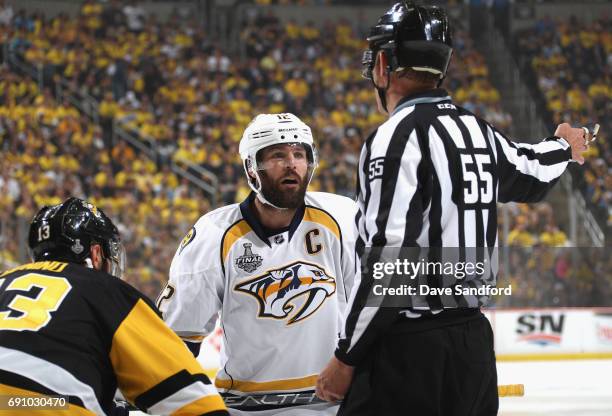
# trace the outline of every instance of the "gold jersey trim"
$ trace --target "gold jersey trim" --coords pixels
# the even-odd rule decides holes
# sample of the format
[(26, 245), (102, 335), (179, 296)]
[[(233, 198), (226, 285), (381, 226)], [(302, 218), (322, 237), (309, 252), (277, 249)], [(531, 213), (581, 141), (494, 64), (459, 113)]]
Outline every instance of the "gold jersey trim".
[(205, 338), (205, 336), (203, 335), (194, 335), (192, 336), (180, 336), (180, 337), (183, 341), (192, 342), (198, 342), (198, 343), (202, 342)]
[(215, 381), (215, 386), (222, 389), (239, 391), (244, 392), (284, 391), (309, 388), (314, 388), (318, 375), (317, 373), (306, 377), (262, 382), (249, 381), (217, 379)]
[(224, 263), (233, 245), (241, 238), (252, 230), (246, 220), (242, 219), (234, 224), (228, 228), (223, 237), (222, 242), (222, 257)]
[(322, 225), (334, 234), (338, 240), (341, 240), (341, 234), (339, 226), (335, 219), (329, 214), (323, 210), (313, 207), (307, 206), (302, 220), (315, 223)]

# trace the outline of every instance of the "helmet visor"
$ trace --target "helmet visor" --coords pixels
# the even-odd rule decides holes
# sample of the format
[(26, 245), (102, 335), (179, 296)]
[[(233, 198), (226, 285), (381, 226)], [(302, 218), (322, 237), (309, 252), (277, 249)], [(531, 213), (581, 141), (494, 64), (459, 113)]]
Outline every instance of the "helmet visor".
[(124, 247), (122, 243), (118, 240), (110, 240), (109, 243), (109, 255), (108, 262), (109, 260), (110, 269), (109, 274), (110, 274), (118, 278), (122, 279), (124, 274), (126, 261), (126, 252)]
[(362, 57), (362, 75), (365, 79), (372, 80), (373, 76), (372, 74), (374, 67), (375, 63), (374, 58), (374, 53), (371, 49), (367, 49), (369, 50), (364, 51)]
[[(254, 166), (256, 170), (261, 171), (267, 170), (274, 167), (286, 168), (296, 166), (300, 164), (306, 164), (308, 169), (313, 169), (317, 164), (316, 152), (309, 145), (302, 143), (295, 142), (285, 144), (275, 145), (259, 150), (256, 157), (257, 162)], [(262, 154), (263, 150), (269, 152), (265, 160), (262, 160)], [(300, 160), (300, 155), (303, 151), (304, 157)]]

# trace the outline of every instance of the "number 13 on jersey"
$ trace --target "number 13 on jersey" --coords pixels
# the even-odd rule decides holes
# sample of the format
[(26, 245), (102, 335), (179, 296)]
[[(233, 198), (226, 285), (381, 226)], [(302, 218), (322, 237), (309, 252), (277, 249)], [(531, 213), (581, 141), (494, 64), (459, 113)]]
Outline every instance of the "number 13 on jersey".
[(33, 297), (22, 294), (16, 294), (13, 300), (8, 304), (8, 308), (20, 314), (17, 316), (10, 316), (12, 311), (4, 311), (0, 312), (0, 330), (31, 331), (37, 331), (46, 326), (52, 320), (51, 312), (56, 311), (72, 288), (67, 279), (60, 277), (56, 277), (33, 273), (28, 273), (13, 280), (4, 290), (5, 292), (16, 291), (26, 292), (35, 287), (41, 289), (37, 296)]

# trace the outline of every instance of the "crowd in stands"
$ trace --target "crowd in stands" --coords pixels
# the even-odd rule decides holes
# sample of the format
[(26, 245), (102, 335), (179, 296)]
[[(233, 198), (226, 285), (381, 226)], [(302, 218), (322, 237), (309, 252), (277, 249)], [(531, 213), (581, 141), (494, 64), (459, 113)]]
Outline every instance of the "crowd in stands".
[[(592, 210), (603, 225), (606, 238), (610, 238), (612, 222), (612, 150), (610, 141), (612, 90), (611, 84), (612, 50), (612, 33), (609, 16), (603, 16), (591, 22), (581, 21), (575, 17), (555, 20), (548, 17), (540, 20), (532, 27), (518, 33), (516, 37), (515, 52), (527, 64), (525, 68), (531, 79), (552, 125), (566, 122), (593, 127), (596, 122), (601, 125), (599, 137), (587, 153), (585, 167), (574, 171), (574, 181), (581, 189)], [(516, 205), (513, 210), (510, 229), (507, 241), (510, 247), (508, 280), (517, 288), (512, 297), (498, 300), (497, 306), (523, 306), (532, 302), (544, 306), (606, 306), (612, 292), (612, 263), (604, 248), (566, 249), (552, 248), (567, 243), (567, 237), (556, 225), (549, 205)]]
[(549, 115), (551, 124), (557, 124), (567, 121), (591, 127), (597, 122), (601, 125), (601, 130), (598, 138), (588, 153), (586, 165), (580, 172), (576, 172), (575, 179), (602, 224), (612, 227), (612, 147), (610, 141), (612, 126), (612, 72), (612, 22), (609, 16), (602, 16), (590, 22), (582, 21), (573, 16), (568, 19), (554, 20), (550, 18), (545, 18), (537, 22), (535, 26), (519, 33), (516, 42), (516, 51), (527, 62), (534, 77), (533, 82), (537, 83), (543, 104)]
[[(236, 147), (244, 128), (256, 114), (266, 112), (294, 112), (312, 126), (322, 159), (311, 188), (353, 196), (358, 152), (366, 136), (385, 119), (375, 109), (372, 85), (360, 78), (360, 58), (365, 46), (363, 29), (345, 21), (299, 24), (294, 21), (281, 21), (265, 9), (241, 22), (241, 50), (225, 50), (207, 37), (205, 29), (194, 20), (174, 15), (162, 23), (134, 3), (85, 1), (77, 18), (61, 14), (47, 20), (44, 15), (16, 11), (0, 28), (0, 49), (42, 70), (42, 86), (4, 66), (0, 78), (0, 196), (1, 214), (0, 269), (17, 260), (17, 220), (26, 221), (40, 206), (73, 195), (90, 198), (120, 224), (127, 243), (131, 282), (153, 298), (158, 292), (180, 239), (198, 217), (213, 208), (209, 198), (170, 172), (167, 161), (188, 162), (206, 168), (220, 177), (219, 205), (241, 201), (248, 193)], [(500, 107), (500, 94), (490, 83), (486, 62), (459, 24), (454, 36), (455, 52), (445, 87), (449, 89), (457, 102), (511, 134), (511, 117)], [(518, 205), (512, 208), (510, 233), (499, 240), (513, 245), (564, 246), (568, 239), (555, 223), (550, 207), (541, 205), (537, 219), (527, 206)], [(100, 125), (94, 124), (66, 102), (54, 101), (53, 86), (62, 79), (77, 93), (99, 101)], [(117, 125), (150, 144), (161, 156), (153, 162), (113, 135), (113, 125)]]
[[(152, 143), (166, 158), (197, 164), (215, 173), (223, 184), (241, 184), (225, 186), (221, 201), (227, 203), (243, 199), (248, 189), (237, 180), (243, 172), (235, 147), (252, 116), (261, 112), (295, 112), (313, 127), (322, 157), (322, 166), (313, 184), (313, 188), (349, 195), (353, 194), (354, 166), (360, 145), (369, 132), (384, 119), (376, 110), (372, 96), (372, 87), (359, 76), (360, 55), (365, 48), (364, 34), (357, 34), (347, 21), (327, 22), (321, 27), (279, 21), (274, 15), (264, 12), (245, 21), (241, 39), (247, 53), (243, 59), (220, 48), (206, 37), (204, 29), (196, 21), (173, 16), (162, 24), (152, 15), (143, 15), (134, 4), (129, 11), (118, 2), (111, 2), (105, 6), (89, 1), (83, 4), (79, 19), (61, 15), (47, 21), (40, 15), (29, 16), (21, 11), (15, 17), (10, 49), (30, 64), (42, 67), (46, 82), (62, 77), (75, 89), (99, 100), (103, 126), (107, 127), (102, 136), (109, 136), (113, 120)], [(499, 93), (490, 83), (485, 62), (462, 30), (455, 35), (456, 50), (450, 76), (446, 84), (455, 94), (457, 101), (505, 129), (510, 126), (510, 117), (499, 107)], [(142, 21), (140, 25), (129, 23), (133, 20)]]
[[(499, 248), (500, 260), (500, 272), (498, 278), (498, 286), (503, 287), (512, 284), (512, 296), (500, 295), (495, 302), (496, 307), (521, 307), (537, 305), (543, 307), (566, 306), (607, 306), (612, 295), (612, 262), (605, 249), (592, 247), (578, 248), (559, 227), (560, 216), (548, 201), (534, 204), (520, 204), (512, 203), (504, 205), (507, 215), (500, 211), (499, 220), (499, 239), (506, 242)], [(510, 221), (506, 228), (505, 220)], [(507, 227), (508, 235), (503, 232)]]
[[(550, 203), (546, 202), (531, 204), (507, 204), (504, 208), (508, 210), (509, 216), (509, 222), (508, 226), (509, 232), (507, 236), (500, 232), (500, 237), (505, 241), (508, 246), (521, 247), (531, 247), (535, 245), (539, 245), (547, 247), (563, 247), (568, 245), (568, 238), (565, 232), (560, 229), (557, 224), (557, 218)], [(504, 217), (500, 217), (500, 228), (504, 229), (503, 224)]]
[(612, 293), (612, 259), (604, 248), (551, 247), (541, 244), (537, 244), (532, 247), (524, 247), (512, 246), (500, 249), (501, 265), (497, 283), (498, 287), (512, 286), (512, 296), (499, 295), (493, 302), (494, 307), (564, 307), (569, 306), (582, 307), (609, 306)]
[(13, 73), (5, 66), (0, 68), (0, 190), (0, 270), (20, 262), (16, 256), (26, 237), (27, 224), (40, 207), (59, 203), (70, 196), (86, 198), (106, 211), (118, 226), (124, 239), (129, 259), (127, 274), (128, 280), (153, 298), (160, 292), (161, 274), (168, 268), (177, 244), (185, 230), (201, 215), (201, 211), (210, 209), (209, 201), (170, 171), (166, 165), (160, 169), (149, 159), (140, 155), (123, 142), (116, 143), (109, 152), (105, 147), (100, 127), (67, 103), (56, 102), (48, 89), (42, 90), (30, 79)]

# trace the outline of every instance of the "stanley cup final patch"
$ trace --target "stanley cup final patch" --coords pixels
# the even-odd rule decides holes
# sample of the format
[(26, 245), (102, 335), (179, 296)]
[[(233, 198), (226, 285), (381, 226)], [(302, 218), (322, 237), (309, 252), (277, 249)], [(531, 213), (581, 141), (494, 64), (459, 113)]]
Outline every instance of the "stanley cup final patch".
[(185, 247), (193, 241), (196, 235), (196, 231), (195, 227), (192, 227), (188, 233), (187, 233), (183, 239), (180, 244), (179, 254), (182, 252)]
[(241, 256), (237, 257), (235, 263), (238, 268), (243, 270), (248, 273), (251, 273), (261, 266), (263, 259), (260, 255), (252, 252), (252, 243), (244, 243), (243, 245), (245, 252)]

